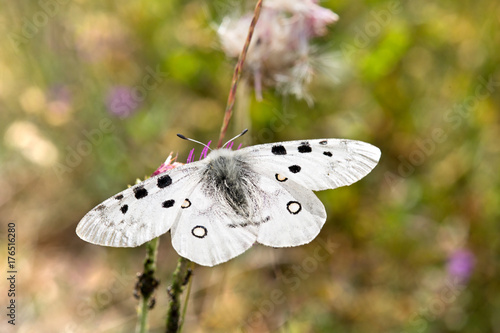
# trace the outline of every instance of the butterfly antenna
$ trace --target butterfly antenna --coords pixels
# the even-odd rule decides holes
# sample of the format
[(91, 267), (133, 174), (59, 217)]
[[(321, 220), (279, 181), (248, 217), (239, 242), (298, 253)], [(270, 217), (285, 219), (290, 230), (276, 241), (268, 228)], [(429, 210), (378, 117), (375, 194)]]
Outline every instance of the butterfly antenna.
[(181, 134), (177, 134), (178, 137), (185, 140), (194, 142), (202, 145), (207, 148), (207, 149), (212, 150), (209, 146), (203, 143), (193, 139), (185, 137), (185, 136)]
[(231, 142), (247, 133), (248, 131), (248, 129), (243, 130), (239, 135), (238, 135), (226, 142), (222, 147), (223, 148), (230, 142)]

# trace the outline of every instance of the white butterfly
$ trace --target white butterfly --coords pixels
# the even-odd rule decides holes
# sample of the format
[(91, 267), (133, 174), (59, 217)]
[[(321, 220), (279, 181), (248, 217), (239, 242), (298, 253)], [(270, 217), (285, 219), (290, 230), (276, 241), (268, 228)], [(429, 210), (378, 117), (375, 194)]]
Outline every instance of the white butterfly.
[(203, 160), (183, 165), (150, 178), (115, 195), (94, 208), (80, 222), (76, 230), (79, 237), (91, 243), (116, 247), (136, 247), (171, 230), (172, 245), (180, 255), (203, 266), (213, 266), (240, 255), (256, 242), (273, 247), (289, 247), (309, 243), (317, 236), (326, 220), (325, 207), (312, 191), (331, 189), (352, 184), (367, 175), (377, 164), (381, 154), (379, 148), (363, 142), (341, 139), (317, 139), (305, 141), (292, 141), (252, 146), (234, 151), (226, 148), (214, 150)]

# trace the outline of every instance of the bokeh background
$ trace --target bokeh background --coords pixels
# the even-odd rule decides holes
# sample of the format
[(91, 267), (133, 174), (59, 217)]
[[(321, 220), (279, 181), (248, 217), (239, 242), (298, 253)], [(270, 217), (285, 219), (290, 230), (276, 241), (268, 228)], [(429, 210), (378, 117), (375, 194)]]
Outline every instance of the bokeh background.
[[(362, 140), (379, 146), (383, 154), (380, 163), (370, 175), (352, 186), (318, 193), (328, 212), (328, 221), (315, 241), (297, 248), (277, 249), (256, 246), (235, 259), (213, 268), (196, 267), (184, 332), (500, 332), (500, 182), (499, 178), (500, 40), (500, 5), (494, 0), (456, 1), (324, 1), (320, 5), (337, 13), (341, 19), (312, 43), (329, 65), (328, 69), (318, 68), (307, 90), (314, 104), (264, 88), (262, 101), (256, 101), (251, 83), (242, 83), (229, 136), (247, 127), (252, 130), (242, 141), (246, 145), (283, 140), (334, 137)], [(104, 248), (85, 243), (75, 235), (76, 225), (86, 212), (105, 199), (153, 172), (172, 151), (182, 163), (194, 146), (198, 155), (202, 148), (174, 136), (177, 132), (204, 142), (217, 139), (235, 62), (222, 52), (216, 28), (226, 15), (237, 16), (248, 7), (234, 0), (150, 1), (42, 1), (4, 2), (0, 8), (0, 205), (2, 223), (0, 261), (7, 272), (6, 234), (8, 222), (16, 223), (17, 313), (15, 332), (130, 332), (135, 329), (137, 300), (132, 297), (137, 272), (141, 271), (145, 247), (129, 249)], [(167, 234), (160, 241), (158, 272), (161, 282), (150, 318), (151, 332), (163, 332), (168, 298), (166, 290), (178, 259)], [(14, 329), (5, 322), (6, 288), (2, 287), (2, 333)]]

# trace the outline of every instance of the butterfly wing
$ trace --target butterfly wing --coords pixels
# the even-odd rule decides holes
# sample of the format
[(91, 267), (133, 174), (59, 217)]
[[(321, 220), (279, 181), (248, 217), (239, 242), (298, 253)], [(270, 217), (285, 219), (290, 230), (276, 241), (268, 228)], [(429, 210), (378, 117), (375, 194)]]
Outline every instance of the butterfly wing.
[(76, 232), (80, 238), (94, 244), (117, 247), (133, 247), (138, 246), (168, 231), (178, 218), (184, 198), (194, 189), (200, 180), (200, 167), (204, 165), (202, 161), (184, 165), (150, 178), (141, 183), (131, 187), (106, 200), (86, 214), (77, 226)]
[(285, 247), (296, 246), (309, 243), (317, 236), (326, 220), (326, 212), (324, 206), (312, 191), (290, 180), (285, 182), (279, 182), (275, 179), (261, 176), (256, 183), (259, 194), (262, 199), (258, 207), (253, 208), (261, 214), (260, 220), (264, 222), (259, 225), (258, 237), (257, 241), (264, 245), (275, 247)]
[(161, 235), (171, 229), (173, 246), (179, 254), (201, 265), (212, 266), (226, 261), (244, 252), (256, 241), (274, 247), (296, 246), (310, 242), (319, 232), (326, 219), (326, 214), (323, 205), (311, 190), (320, 190), (348, 185), (362, 178), (374, 168), (380, 156), (378, 148), (359, 141), (328, 139), (324, 140), (294, 141), (253, 146), (231, 153), (252, 171), (247, 183), (255, 186), (247, 199), (252, 203), (251, 216), (244, 217), (220, 198), (203, 176), (209, 159), (184, 165), (151, 178), (108, 199), (88, 213), (79, 223), (76, 233), (83, 239), (94, 244), (122, 247), (134, 247)]
[(255, 243), (257, 236), (257, 226), (248, 224), (245, 218), (236, 214), (224, 201), (216, 200), (217, 196), (209, 185), (201, 181), (186, 198), (182, 207), (182, 213), (172, 227), (171, 231), (173, 248), (182, 256), (196, 263), (206, 266), (213, 266), (226, 261), (243, 253)]
[(277, 181), (283, 183), (290, 180), (308, 189), (316, 191), (335, 188), (352, 184), (367, 175), (377, 164), (381, 154), (378, 148), (365, 142), (342, 139), (317, 139), (319, 140), (292, 141), (258, 145), (240, 149), (240, 153), (257, 172)]

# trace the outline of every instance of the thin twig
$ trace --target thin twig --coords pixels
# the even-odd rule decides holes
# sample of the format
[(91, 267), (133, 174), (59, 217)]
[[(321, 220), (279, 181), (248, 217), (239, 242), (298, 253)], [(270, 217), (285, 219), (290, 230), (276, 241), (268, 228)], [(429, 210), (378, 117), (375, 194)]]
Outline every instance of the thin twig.
[(240, 55), (233, 75), (231, 89), (228, 98), (227, 104), (218, 142), (217, 147), (218, 148), (222, 147), (223, 142), (232, 114), (238, 82), (241, 75), (242, 70), (255, 27), (259, 18), (262, 5), (262, 0), (258, 0), (255, 9), (253, 18), (249, 28), (248, 34), (242, 51)]

